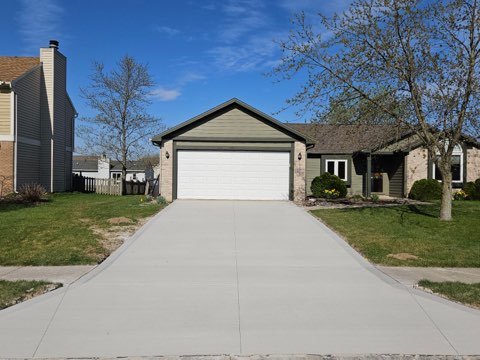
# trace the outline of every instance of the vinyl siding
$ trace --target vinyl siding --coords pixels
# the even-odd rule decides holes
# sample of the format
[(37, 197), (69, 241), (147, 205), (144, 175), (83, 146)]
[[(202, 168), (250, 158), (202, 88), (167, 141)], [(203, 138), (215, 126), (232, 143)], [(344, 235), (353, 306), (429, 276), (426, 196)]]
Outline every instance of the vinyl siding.
[(66, 98), (66, 107), (65, 130), (65, 184), (65, 190), (71, 190), (72, 180), (72, 154), (74, 145), (73, 140), (73, 136), (74, 122), (75, 112), (70, 103)]
[(67, 102), (66, 93), (66, 58), (61, 54), (56, 51), (54, 53), (54, 105), (53, 141), (53, 191), (57, 192), (67, 190), (65, 181), (66, 177), (66, 165), (68, 162), (65, 157), (66, 137), (66, 106)]
[(54, 102), (53, 89), (53, 64), (54, 50), (49, 48), (42, 48), (40, 51), (40, 57), (43, 64), (42, 67), (43, 75), (41, 79), (41, 128), (40, 175), (40, 179), (42, 184), (48, 191), (52, 191), (51, 184), (51, 146), (53, 117), (53, 106)]
[(0, 93), (0, 135), (10, 135), (11, 133), (11, 93)]
[(390, 163), (391, 168), (389, 170), (389, 195), (395, 197), (404, 197), (404, 191), (403, 187), (404, 183), (404, 156), (399, 155), (394, 157)]
[(306, 166), (306, 188), (307, 196), (312, 195), (311, 188), (311, 184), (314, 178), (320, 175), (321, 171), (321, 157), (308, 157), (307, 155)]
[(266, 138), (274, 138), (291, 139), (291, 137), (247, 113), (237, 108), (233, 108), (215, 117), (209, 119), (196, 127), (181, 134), (182, 137), (192, 137), (209, 138), (213, 137), (224, 138), (249, 138), (253, 139)]
[(40, 157), (39, 146), (18, 142), (17, 145), (17, 189), (19, 189), (22, 185), (30, 183), (39, 183), (40, 165)]
[(278, 143), (272, 142), (261, 143), (247, 142), (210, 142), (180, 141), (176, 141), (175, 144), (178, 148), (182, 147), (184, 148), (215, 149), (215, 148), (219, 149), (223, 148), (228, 149), (234, 149), (236, 148), (243, 149), (247, 148), (258, 149), (258, 148), (267, 150), (270, 149), (284, 149), (289, 152), (291, 148), (291, 143), (287, 142), (282, 142)]
[(40, 111), (41, 71), (41, 67), (38, 67), (14, 83), (14, 89), (17, 96), (17, 134), (19, 137), (23, 137), (31, 139), (40, 140), (40, 124), (41, 120)]
[(363, 156), (353, 156), (351, 164), (352, 167), (351, 172), (351, 185), (349, 191), (349, 195), (363, 195), (364, 189), (364, 175), (366, 172), (366, 158)]

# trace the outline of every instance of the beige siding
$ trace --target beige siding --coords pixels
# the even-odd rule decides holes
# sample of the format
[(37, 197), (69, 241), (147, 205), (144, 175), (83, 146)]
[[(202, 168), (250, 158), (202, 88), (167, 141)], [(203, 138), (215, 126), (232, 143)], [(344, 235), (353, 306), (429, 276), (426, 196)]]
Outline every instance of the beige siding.
[(466, 177), (467, 182), (471, 181), (475, 181), (475, 180), (480, 178), (480, 149), (476, 148), (469, 148), (471, 149), (467, 149), (466, 153), (467, 155), (466, 159), (467, 163), (466, 165), (467, 171), (467, 179)]
[(428, 178), (428, 151), (423, 148), (417, 148), (409, 153), (406, 158), (406, 182), (405, 191), (407, 195), (415, 181)]
[(36, 69), (28, 73), (17, 81), (14, 83), (14, 90), (17, 96), (17, 136), (31, 139), (40, 140), (40, 123), (41, 119), (40, 114), (40, 101), (41, 67), (37, 67)]
[(321, 175), (321, 158), (319, 157), (311, 158), (313, 157), (309, 157), (307, 158), (306, 167), (307, 165), (306, 174), (306, 189), (307, 195), (311, 195), (312, 194), (311, 189), (311, 184), (314, 178)]
[(185, 147), (208, 148), (226, 148), (230, 149), (241, 148), (243, 149), (248, 148), (272, 149), (272, 148), (279, 149), (284, 149), (289, 152), (291, 148), (291, 142), (284, 142), (276, 143), (272, 142), (264, 143), (240, 142), (210, 142), (180, 141), (176, 141), (176, 147)]
[(54, 89), (53, 78), (54, 63), (53, 59), (55, 49), (43, 48), (40, 51), (40, 58), (43, 64), (43, 75), (41, 81), (41, 145), (40, 160), (41, 164), (40, 169), (40, 179), (42, 184), (48, 191), (52, 191), (51, 184), (51, 147), (53, 118), (54, 102), (53, 87)]
[(190, 137), (214, 137), (249, 138), (253, 139), (258, 138), (274, 138), (291, 139), (289, 136), (256, 118), (239, 109), (235, 108), (213, 118), (198, 126), (186, 132), (181, 134), (181, 136)]
[(11, 135), (11, 93), (0, 93), (0, 135)]

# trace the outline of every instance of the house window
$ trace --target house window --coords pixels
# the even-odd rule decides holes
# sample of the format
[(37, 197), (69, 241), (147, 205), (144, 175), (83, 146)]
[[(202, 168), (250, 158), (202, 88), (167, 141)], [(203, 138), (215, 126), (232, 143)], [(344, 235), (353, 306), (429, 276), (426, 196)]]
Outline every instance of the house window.
[[(451, 168), (452, 178), (452, 182), (459, 183), (463, 182), (463, 152), (460, 146), (456, 146), (452, 154), (452, 160)], [(443, 180), (442, 179), (441, 174), (439, 167), (434, 162), (433, 167), (433, 178), (439, 181)]]
[(137, 174), (135, 173), (132, 174), (132, 179), (135, 180), (137, 179)]
[(121, 177), (121, 173), (112, 173), (112, 176), (114, 180), (119, 181)]
[(341, 180), (347, 181), (347, 160), (343, 159), (344, 160), (326, 160), (326, 171), (331, 174), (338, 176)]

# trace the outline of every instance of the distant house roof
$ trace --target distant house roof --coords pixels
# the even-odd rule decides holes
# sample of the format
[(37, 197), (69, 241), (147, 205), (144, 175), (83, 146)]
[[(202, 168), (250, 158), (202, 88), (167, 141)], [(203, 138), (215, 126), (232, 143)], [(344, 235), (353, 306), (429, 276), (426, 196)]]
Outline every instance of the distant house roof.
[(10, 82), (21, 76), (29, 70), (39, 65), (41, 60), (37, 57), (27, 57), (5, 56), (0, 56), (0, 81), (5, 82)]
[(368, 150), (374, 150), (379, 148), (396, 138), (400, 139), (405, 132), (400, 132), (398, 126), (392, 125), (363, 125), (365, 124), (353, 125), (325, 124), (311, 123), (307, 124), (293, 123), (287, 123), (288, 126), (316, 140), (315, 145), (307, 151), (313, 153), (322, 153), (329, 154), (337, 153), (342, 154)]
[[(127, 171), (145, 171), (148, 166), (142, 161), (128, 161), (127, 164)], [(122, 167), (119, 161), (111, 161), (111, 171), (122, 171)]]
[(74, 171), (89, 171), (94, 172), (98, 171), (98, 162), (99, 156), (73, 156), (73, 160), (72, 169)]

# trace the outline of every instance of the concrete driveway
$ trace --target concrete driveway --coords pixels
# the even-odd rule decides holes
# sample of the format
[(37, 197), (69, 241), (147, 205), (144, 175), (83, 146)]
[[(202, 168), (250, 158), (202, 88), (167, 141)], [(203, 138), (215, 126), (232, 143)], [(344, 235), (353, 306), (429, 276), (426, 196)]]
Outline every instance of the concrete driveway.
[(385, 277), (366, 262), (319, 222), (303, 210), (287, 202), (177, 201), (152, 220), (132, 239), (97, 269), (68, 287), (0, 312), (0, 357), (72, 357), (199, 354), (328, 354), (379, 353), (480, 354), (480, 312), (408, 288)]

